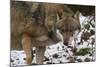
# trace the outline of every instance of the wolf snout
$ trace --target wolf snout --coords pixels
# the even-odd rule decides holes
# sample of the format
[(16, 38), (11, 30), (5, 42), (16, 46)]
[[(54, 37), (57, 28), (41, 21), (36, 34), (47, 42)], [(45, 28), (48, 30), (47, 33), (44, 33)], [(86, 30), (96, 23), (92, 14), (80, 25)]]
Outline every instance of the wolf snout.
[(66, 47), (67, 46), (69, 42), (68, 42), (67, 38), (66, 40), (65, 38), (63, 43)]

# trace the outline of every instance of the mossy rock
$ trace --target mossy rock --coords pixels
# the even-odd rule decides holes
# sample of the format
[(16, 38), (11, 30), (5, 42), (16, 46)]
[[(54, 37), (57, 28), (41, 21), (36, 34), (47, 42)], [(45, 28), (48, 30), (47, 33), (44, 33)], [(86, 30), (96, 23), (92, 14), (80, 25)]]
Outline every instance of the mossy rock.
[(91, 60), (91, 59), (87, 57), (87, 59), (86, 57), (84, 61), (86, 62), (90, 62)]
[(59, 58), (59, 55), (58, 54), (54, 54), (53, 57), (53, 58), (57, 58), (55, 59)]
[(91, 35), (94, 35), (95, 33), (95, 31), (94, 30), (90, 30)]
[(10, 59), (10, 62), (14, 62), (14, 60), (12, 59)]
[(90, 25), (89, 24), (85, 24), (84, 26), (88, 31), (90, 29)]
[(79, 62), (82, 62), (82, 59), (75, 59)]
[(88, 40), (91, 35), (91, 33), (87, 31), (83, 33), (83, 35), (82, 39), (86, 41)]
[(71, 60), (67, 63), (75, 63), (75, 59), (69, 59)]
[(95, 24), (94, 24), (90, 22), (89, 24), (94, 28), (95, 28)]
[(77, 56), (83, 56), (87, 54), (89, 54), (91, 49), (89, 48), (81, 48), (80, 50), (75, 53), (73, 53)]

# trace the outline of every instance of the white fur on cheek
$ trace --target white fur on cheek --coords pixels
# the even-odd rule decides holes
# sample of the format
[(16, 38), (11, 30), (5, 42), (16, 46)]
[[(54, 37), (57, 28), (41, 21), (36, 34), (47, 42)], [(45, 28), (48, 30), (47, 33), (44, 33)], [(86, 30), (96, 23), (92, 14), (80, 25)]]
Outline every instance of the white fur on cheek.
[(74, 47), (75, 45), (74, 37), (70, 37), (69, 40), (69, 42), (68, 42), (70, 46)]
[(57, 37), (61, 39), (62, 43), (63, 41), (64, 43), (63, 36), (58, 29), (57, 31), (56, 29)]

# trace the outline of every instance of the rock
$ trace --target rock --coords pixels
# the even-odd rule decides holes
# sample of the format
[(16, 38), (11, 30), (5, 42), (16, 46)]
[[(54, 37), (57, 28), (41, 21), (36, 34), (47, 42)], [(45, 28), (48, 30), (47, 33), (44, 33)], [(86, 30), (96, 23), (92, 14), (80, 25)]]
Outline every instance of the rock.
[(63, 57), (66, 57), (66, 55), (63, 55)]
[(72, 54), (76, 54), (77, 50), (77, 48), (74, 48), (70, 50), (74, 53)]
[(23, 60), (26, 60), (26, 58), (23, 58)]
[(73, 59), (69, 59), (71, 60), (67, 63), (75, 63), (75, 59), (71, 58)]
[(64, 51), (68, 53), (68, 50), (67, 49)]
[(95, 31), (94, 30), (90, 30), (91, 35), (94, 35), (95, 33)]
[(47, 64), (53, 64), (51, 62), (47, 62)]
[(18, 60), (19, 60), (19, 58), (15, 59)]
[(84, 26), (88, 31), (90, 29), (90, 25), (89, 24), (85, 24)]
[(67, 59), (69, 60), (73, 58), (74, 57), (68, 57)]
[(89, 58), (85, 58), (84, 62), (85, 61), (86, 62), (90, 62), (92, 60)]
[(56, 58), (57, 59), (59, 55), (57, 54), (55, 54), (54, 53), (53, 58)]
[(39, 64), (33, 63), (30, 65), (37, 65)]
[(82, 59), (75, 59), (79, 62), (82, 62)]
[(80, 42), (76, 43), (79, 45), (82, 43)]
[(10, 62), (14, 62), (14, 60), (12, 59), (10, 59)]

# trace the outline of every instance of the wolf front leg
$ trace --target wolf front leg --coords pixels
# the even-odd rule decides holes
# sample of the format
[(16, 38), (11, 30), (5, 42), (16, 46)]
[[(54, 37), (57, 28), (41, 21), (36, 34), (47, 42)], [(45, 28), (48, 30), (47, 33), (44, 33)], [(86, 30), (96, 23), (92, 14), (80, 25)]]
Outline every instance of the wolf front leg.
[(22, 46), (24, 51), (26, 55), (26, 60), (27, 64), (31, 64), (33, 59), (32, 48), (31, 44), (32, 45), (31, 41), (31, 37), (26, 34), (25, 33), (22, 37)]
[(43, 64), (44, 55), (46, 47), (44, 46), (40, 47), (36, 47), (36, 64)]

